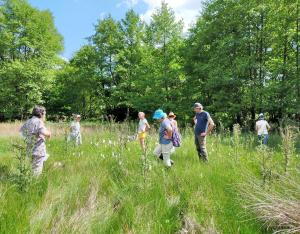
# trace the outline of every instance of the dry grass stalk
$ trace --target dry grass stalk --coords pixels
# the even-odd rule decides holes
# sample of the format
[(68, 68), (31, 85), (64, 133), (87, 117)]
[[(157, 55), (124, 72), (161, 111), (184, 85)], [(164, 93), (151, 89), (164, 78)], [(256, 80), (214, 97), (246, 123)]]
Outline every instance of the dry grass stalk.
[(250, 210), (256, 215), (258, 219), (264, 222), (267, 228), (273, 230), (273, 233), (300, 233), (300, 185), (291, 177), (287, 178), (285, 177), (281, 177), (280, 184), (280, 188), (276, 188), (280, 191), (274, 191), (266, 190), (261, 187), (256, 179), (252, 178), (248, 184), (241, 186), (241, 193), (243, 200), (241, 200), (245, 203), (244, 207), (248, 210)]
[(295, 143), (298, 129), (294, 127), (290, 126), (288, 126), (284, 128), (279, 129), (282, 137), (282, 147), (283, 153), (285, 160), (285, 172), (287, 172), (291, 158), (295, 151)]

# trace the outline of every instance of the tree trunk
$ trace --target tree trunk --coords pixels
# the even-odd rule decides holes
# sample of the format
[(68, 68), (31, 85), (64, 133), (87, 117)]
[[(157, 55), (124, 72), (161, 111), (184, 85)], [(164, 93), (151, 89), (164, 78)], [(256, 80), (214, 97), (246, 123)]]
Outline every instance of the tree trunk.
[(262, 94), (262, 90), (264, 87), (264, 68), (263, 70), (264, 64), (264, 23), (265, 25), (264, 18), (264, 12), (261, 12), (260, 19), (260, 33), (259, 50), (259, 88), (259, 108), (262, 108), (262, 102), (263, 98)]

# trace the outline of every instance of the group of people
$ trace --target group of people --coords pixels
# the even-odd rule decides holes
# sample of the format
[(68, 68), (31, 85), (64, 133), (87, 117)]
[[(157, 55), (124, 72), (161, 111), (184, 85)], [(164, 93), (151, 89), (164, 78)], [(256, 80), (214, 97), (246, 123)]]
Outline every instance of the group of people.
[[(51, 138), (51, 132), (45, 127), (46, 109), (41, 106), (36, 106), (32, 112), (32, 118), (26, 121), (20, 130), (21, 133), (27, 145), (27, 154), (32, 156), (32, 171), (35, 176), (39, 176), (42, 172), (44, 162), (47, 160), (48, 156), (46, 149), (46, 138)], [(154, 112), (153, 119), (160, 123), (160, 127), (158, 132), (159, 136), (158, 143), (154, 150), (154, 155), (163, 161), (166, 167), (171, 167), (175, 163), (171, 160), (171, 156), (175, 151), (175, 147), (180, 147), (181, 141), (177, 121), (175, 120), (176, 116), (172, 111), (167, 115), (163, 110), (159, 109)], [(206, 147), (206, 139), (213, 129), (215, 125), (210, 115), (203, 107), (201, 103), (195, 103), (193, 107), (195, 114), (193, 119), (195, 125), (194, 129), (195, 145), (199, 159), (204, 162), (208, 162), (208, 153)], [(69, 134), (67, 138), (68, 142), (74, 142), (76, 146), (82, 144), (82, 140), (80, 128), (81, 115), (74, 115)], [(151, 128), (143, 112), (139, 112), (138, 137), (142, 150), (146, 150), (145, 140), (147, 136), (147, 131)], [(268, 130), (271, 128), (261, 112), (259, 119), (256, 123), (256, 130), (258, 134), (258, 138), (262, 144), (267, 144), (268, 138)]]
[[(164, 161), (165, 166), (170, 167), (173, 165), (173, 161), (171, 159), (171, 154), (175, 152), (175, 147), (180, 146), (180, 138), (178, 126), (176, 119), (175, 121), (176, 116), (172, 111), (167, 115), (163, 110), (159, 109), (154, 112), (153, 119), (160, 123), (159, 134), (159, 141), (157, 145), (154, 150), (154, 154), (160, 159)], [(195, 127), (195, 144), (197, 152), (199, 157), (202, 161), (207, 162), (208, 160), (208, 155), (206, 147), (206, 139), (207, 135), (211, 132), (215, 125), (213, 121), (208, 112), (204, 111), (203, 106), (199, 103), (195, 103), (194, 106), (195, 115), (194, 119)], [(140, 142), (142, 149), (145, 150), (145, 144), (146, 132), (150, 127), (144, 113), (140, 112), (138, 116), (140, 120), (138, 130), (138, 138)]]
[[(21, 134), (24, 139), (26, 146), (27, 155), (32, 155), (32, 169), (34, 176), (38, 176), (42, 173), (44, 162), (48, 159), (48, 155), (46, 149), (46, 138), (51, 138), (51, 132), (45, 127), (46, 111), (45, 107), (39, 106), (35, 106), (32, 112), (32, 117), (24, 123), (20, 130)], [(70, 129), (70, 133), (68, 135), (67, 140), (68, 142), (73, 141), (77, 145), (82, 144), (81, 134), (80, 129), (80, 125), (81, 115), (74, 115), (74, 119), (71, 123)]]

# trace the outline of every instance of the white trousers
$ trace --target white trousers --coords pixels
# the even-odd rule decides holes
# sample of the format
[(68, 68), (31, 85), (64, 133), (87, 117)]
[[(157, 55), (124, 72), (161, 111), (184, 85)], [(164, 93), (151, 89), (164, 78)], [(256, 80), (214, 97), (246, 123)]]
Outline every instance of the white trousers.
[(67, 141), (67, 142), (74, 141), (75, 143), (75, 145), (80, 145), (82, 144), (82, 140), (81, 133), (77, 134), (70, 133), (68, 136)]
[(40, 176), (43, 170), (43, 165), (46, 160), (47, 160), (48, 156), (43, 156), (33, 155), (32, 158), (32, 167), (33, 175), (36, 176)]
[(160, 144), (156, 146), (154, 150), (154, 154), (158, 157), (162, 154), (163, 155), (163, 159), (164, 163), (167, 167), (171, 167), (171, 161), (170, 157), (171, 155), (175, 150), (173, 145), (172, 142), (168, 144)]

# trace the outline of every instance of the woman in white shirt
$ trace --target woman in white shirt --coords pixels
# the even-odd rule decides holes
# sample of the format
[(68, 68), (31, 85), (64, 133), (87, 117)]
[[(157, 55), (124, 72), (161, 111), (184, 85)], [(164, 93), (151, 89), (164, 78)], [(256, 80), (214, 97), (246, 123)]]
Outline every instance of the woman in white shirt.
[(269, 136), (268, 135), (268, 130), (270, 130), (270, 127), (268, 123), (264, 118), (264, 114), (260, 112), (258, 121), (256, 123), (256, 129), (258, 137), (259, 142), (260, 142), (265, 145), (267, 145)]
[(74, 141), (76, 146), (82, 144), (82, 141), (80, 129), (80, 124), (81, 116), (79, 115), (75, 115), (74, 117), (74, 121), (71, 122), (70, 131), (70, 133), (67, 140), (70, 141)]
[(138, 115), (139, 119), (138, 132), (138, 139), (139, 139), (142, 150), (145, 152), (146, 148), (145, 142), (146, 134), (146, 130), (149, 129), (150, 129), (150, 125), (148, 123), (147, 119), (145, 117), (145, 113), (143, 112), (139, 112)]

